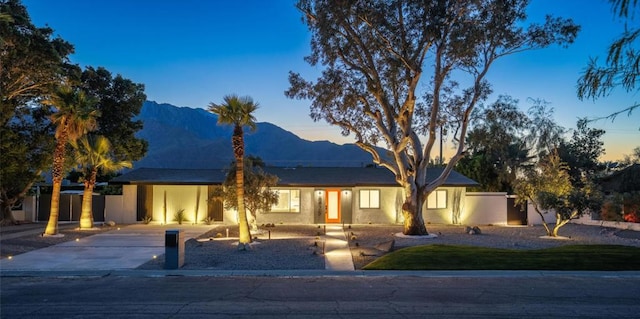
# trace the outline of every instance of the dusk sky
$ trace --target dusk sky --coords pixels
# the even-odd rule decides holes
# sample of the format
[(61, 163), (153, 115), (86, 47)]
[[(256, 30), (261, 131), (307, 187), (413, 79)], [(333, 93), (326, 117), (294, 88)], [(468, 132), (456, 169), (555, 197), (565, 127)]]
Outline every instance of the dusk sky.
[[(321, 70), (309, 66), (303, 59), (310, 51), (310, 36), (292, 0), (242, 0), (236, 1), (190, 0), (175, 1), (161, 0), (22, 0), (36, 26), (50, 25), (60, 37), (74, 44), (76, 53), (71, 56), (72, 61), (82, 66), (104, 67), (113, 73), (143, 84), (148, 100), (182, 106), (205, 108), (211, 102), (220, 103), (226, 94), (249, 95), (261, 105), (255, 116), (259, 122), (270, 122), (309, 140), (329, 140), (340, 144), (353, 142), (353, 136), (342, 137), (338, 129), (323, 122), (314, 123), (309, 116), (309, 101), (288, 100), (283, 94), (288, 87), (288, 71), (299, 72), (308, 79), (315, 78)], [(530, 21), (542, 21), (545, 14), (570, 18), (583, 27), (576, 42), (567, 49), (556, 47), (514, 55), (497, 61), (488, 75), (495, 93), (488, 102), (494, 101), (498, 95), (510, 95), (520, 101), (520, 108), (525, 111), (531, 106), (529, 98), (546, 100), (555, 108), (555, 121), (567, 128), (574, 128), (578, 117), (592, 118), (605, 116), (640, 100), (638, 93), (626, 93), (620, 88), (611, 96), (594, 101), (580, 101), (576, 94), (576, 82), (592, 56), (604, 60), (608, 45), (624, 28), (624, 23), (613, 16), (609, 2), (605, 0), (533, 0), (528, 10)], [(604, 138), (606, 150), (603, 160), (617, 160), (640, 145), (640, 109), (628, 117), (625, 113), (614, 120), (595, 121), (592, 126), (607, 130)], [(634, 23), (638, 23), (640, 14), (636, 14)]]

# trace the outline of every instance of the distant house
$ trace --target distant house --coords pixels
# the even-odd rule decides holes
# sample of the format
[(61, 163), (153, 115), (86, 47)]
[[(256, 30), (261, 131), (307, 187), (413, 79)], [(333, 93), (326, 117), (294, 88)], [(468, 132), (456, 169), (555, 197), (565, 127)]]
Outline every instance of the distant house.
[[(374, 224), (390, 224), (401, 223), (403, 219), (401, 208), (404, 198), (403, 190), (396, 182), (394, 176), (389, 170), (382, 168), (326, 167), (304, 167), (290, 168), (268, 167), (264, 171), (279, 178), (278, 185), (272, 189), (279, 193), (279, 202), (267, 213), (258, 213), (257, 224), (280, 223), (313, 224), (317, 223)], [(169, 169), (139, 168), (113, 179), (108, 183), (123, 185), (123, 213), (127, 216), (125, 222), (141, 221), (146, 216), (151, 216), (154, 222), (165, 223), (172, 223), (174, 214), (183, 208), (189, 222), (200, 222), (207, 217), (217, 222), (228, 224), (234, 224), (238, 222), (237, 212), (224, 209), (223, 202), (211, 198), (213, 190), (224, 182), (227, 170), (219, 169)], [(466, 187), (477, 186), (476, 182), (454, 171), (453, 170), (443, 185), (431, 193), (425, 204), (424, 217), (426, 222), (444, 224), (451, 224), (454, 200), (460, 200), (464, 203)], [(443, 172), (441, 168), (428, 169), (428, 180), (434, 180)]]
[(602, 178), (598, 182), (605, 194), (622, 193), (640, 191), (640, 164), (634, 164)]

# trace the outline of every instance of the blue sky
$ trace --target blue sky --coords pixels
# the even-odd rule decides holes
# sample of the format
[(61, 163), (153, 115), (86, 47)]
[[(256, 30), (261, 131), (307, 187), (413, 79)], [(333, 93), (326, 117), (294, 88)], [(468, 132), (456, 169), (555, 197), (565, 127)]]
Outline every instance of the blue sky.
[[(309, 53), (309, 34), (291, 0), (240, 0), (236, 1), (192, 0), (173, 1), (165, 0), (22, 0), (36, 26), (49, 25), (64, 39), (74, 44), (76, 52), (70, 59), (82, 66), (105, 67), (113, 73), (143, 84), (149, 100), (181, 106), (205, 107), (211, 102), (221, 102), (224, 95), (232, 93), (252, 96), (261, 106), (256, 115), (258, 121), (271, 122), (308, 140), (329, 140), (339, 143), (352, 143), (354, 138), (341, 136), (339, 130), (323, 122), (315, 123), (309, 118), (308, 102), (287, 99), (283, 93), (288, 87), (287, 75), (290, 70), (301, 73), (308, 78), (314, 77), (321, 71), (307, 65), (302, 59)], [(595, 101), (579, 101), (576, 95), (576, 82), (590, 57), (600, 56), (603, 60), (608, 45), (623, 29), (623, 22), (613, 17), (608, 1), (602, 0), (533, 0), (528, 10), (531, 21), (541, 21), (546, 13), (571, 18), (583, 27), (576, 42), (567, 49), (556, 47), (514, 55), (498, 61), (488, 75), (495, 92), (493, 99), (500, 94), (508, 94), (520, 100), (520, 108), (529, 109), (528, 97), (544, 99), (554, 107), (556, 122), (571, 129), (579, 117), (600, 117), (639, 100), (640, 96), (617, 91), (612, 96)], [(614, 122), (607, 120), (595, 122), (593, 126), (605, 129), (607, 133), (604, 138), (607, 153), (602, 159), (618, 159), (640, 145), (639, 116), (637, 111), (630, 117), (621, 114)]]

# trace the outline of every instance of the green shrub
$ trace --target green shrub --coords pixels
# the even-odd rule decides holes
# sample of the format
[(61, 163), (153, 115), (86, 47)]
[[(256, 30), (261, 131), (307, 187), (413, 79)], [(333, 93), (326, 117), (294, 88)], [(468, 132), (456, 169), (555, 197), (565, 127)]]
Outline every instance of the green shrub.
[(174, 216), (174, 221), (176, 221), (179, 223), (177, 224), (182, 224), (183, 222), (187, 220), (186, 217), (185, 210), (183, 209), (179, 209)]
[(614, 197), (606, 200), (603, 205), (600, 214), (601, 219), (605, 221), (623, 221), (622, 210), (622, 206), (621, 199), (618, 195)]

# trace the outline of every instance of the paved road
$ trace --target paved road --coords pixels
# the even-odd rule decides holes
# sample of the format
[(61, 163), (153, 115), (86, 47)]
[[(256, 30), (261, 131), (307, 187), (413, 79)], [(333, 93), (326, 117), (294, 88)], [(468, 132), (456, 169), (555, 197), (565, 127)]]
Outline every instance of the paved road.
[(246, 318), (639, 318), (640, 275), (624, 273), (560, 273), (520, 272), (516, 273), (474, 272), (451, 275), (434, 272), (416, 273), (412, 275), (386, 276), (379, 275), (355, 276), (353, 272), (344, 276), (190, 276), (131, 276), (114, 272), (104, 276), (61, 277), (57, 276), (15, 277), (2, 277), (0, 302), (2, 318)]

